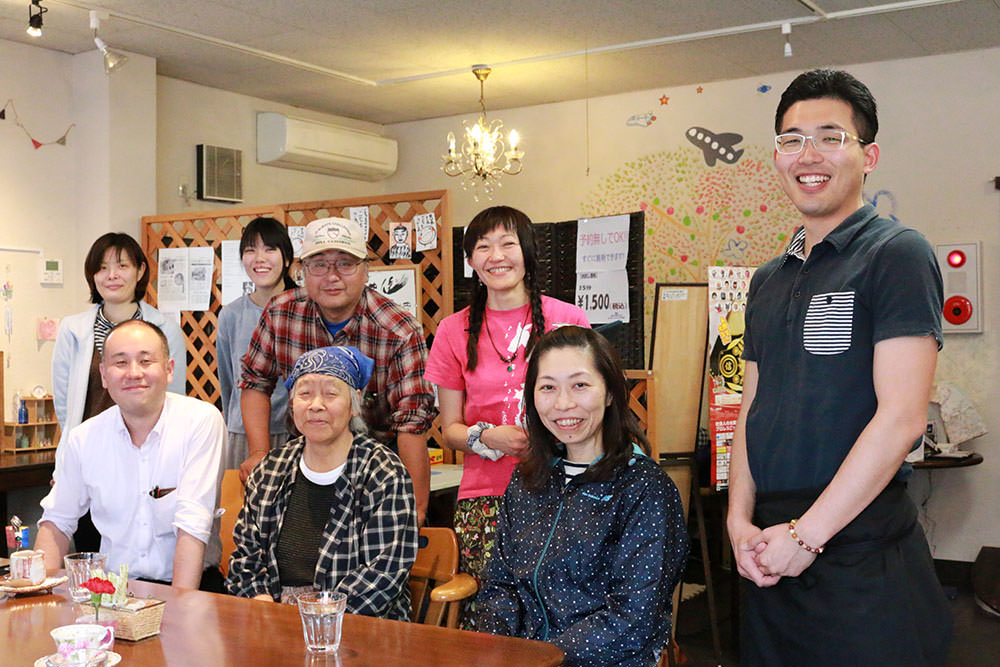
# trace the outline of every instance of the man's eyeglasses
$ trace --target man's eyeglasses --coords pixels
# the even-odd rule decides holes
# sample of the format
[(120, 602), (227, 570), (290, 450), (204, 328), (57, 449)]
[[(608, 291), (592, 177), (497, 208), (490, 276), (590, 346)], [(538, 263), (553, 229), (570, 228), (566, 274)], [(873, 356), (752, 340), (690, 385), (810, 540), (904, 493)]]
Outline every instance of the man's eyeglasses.
[(775, 136), (775, 146), (778, 153), (789, 155), (800, 153), (804, 148), (807, 140), (811, 141), (813, 146), (817, 151), (826, 153), (841, 150), (848, 138), (855, 140), (862, 145), (870, 143), (848, 132), (841, 130), (822, 130), (813, 135), (804, 135), (796, 133), (785, 133)]
[(358, 260), (340, 259), (335, 261), (321, 260), (306, 261), (301, 263), (310, 275), (317, 277), (325, 276), (332, 270), (339, 275), (343, 277), (349, 277), (355, 275), (365, 260)]

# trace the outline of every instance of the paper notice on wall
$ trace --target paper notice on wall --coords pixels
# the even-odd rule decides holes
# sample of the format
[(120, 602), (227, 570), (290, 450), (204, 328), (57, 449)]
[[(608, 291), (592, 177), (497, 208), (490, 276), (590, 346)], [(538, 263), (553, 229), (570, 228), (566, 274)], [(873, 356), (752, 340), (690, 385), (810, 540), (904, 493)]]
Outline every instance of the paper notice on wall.
[(617, 270), (625, 270), (628, 256), (630, 215), (626, 214), (579, 220), (577, 228), (577, 240), (576, 269), (578, 273), (586, 273)]
[(419, 252), (435, 249), (438, 243), (438, 237), (436, 219), (433, 213), (415, 215), (413, 221), (415, 232), (415, 250)]
[(349, 207), (349, 215), (350, 219), (358, 224), (361, 228), (362, 232), (362, 236), (367, 242), (370, 235), (370, 229), (369, 208), (366, 206), (362, 207)]
[(301, 225), (287, 227), (288, 234), (292, 244), (293, 251), (293, 255), (296, 259), (300, 257), (302, 246), (304, 242), (305, 230), (305, 226)]
[(194, 247), (188, 248), (189, 254), (189, 277), (188, 310), (196, 310), (201, 311), (208, 310), (210, 306), (214, 269), (215, 254), (213, 247)]
[[(467, 258), (463, 255), (463, 278), (472, 278), (474, 275), (474, 271), (469, 263)], [(467, 230), (467, 226), (466, 228), (462, 228), (463, 240), (464, 245), (464, 236)], [(462, 252), (464, 253), (464, 249)]]
[(389, 254), (390, 259), (394, 260), (399, 259), (412, 259), (412, 254), (411, 239), (412, 223), (408, 222), (397, 222), (392, 224), (390, 231), (391, 243)]
[(577, 273), (576, 304), (584, 310), (590, 323), (595, 324), (619, 321), (627, 324), (630, 318), (629, 303), (628, 275), (625, 269), (621, 270)]
[(158, 251), (158, 277), (157, 284), (158, 308), (163, 311), (204, 310), (209, 309), (214, 268), (214, 249), (210, 247), (195, 247), (191, 248), (163, 248)]
[(225, 306), (240, 297), (252, 293), (256, 287), (247, 274), (242, 264), (239, 248), (240, 240), (222, 240), (221, 245), (221, 305)]
[(188, 248), (162, 248), (158, 252), (157, 304), (160, 310), (175, 311), (186, 309), (188, 302), (187, 293), (187, 270)]

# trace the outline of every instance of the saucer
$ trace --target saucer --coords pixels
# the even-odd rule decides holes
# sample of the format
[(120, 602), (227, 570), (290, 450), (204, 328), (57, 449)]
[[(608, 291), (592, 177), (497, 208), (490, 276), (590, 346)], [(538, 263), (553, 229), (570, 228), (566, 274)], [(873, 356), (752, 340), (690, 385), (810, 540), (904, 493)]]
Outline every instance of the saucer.
[[(119, 663), (122, 659), (120, 655), (114, 652), (109, 651), (107, 652), (108, 658), (106, 663), (106, 667), (110, 667)], [(33, 667), (46, 667), (46, 661), (49, 656), (45, 656), (38, 659), (34, 662)]]
[(49, 576), (41, 584), (24, 586), (10, 586), (5, 583), (10, 579), (7, 577), (0, 579), (0, 593), (5, 593), (11, 595), (15, 595), (37, 593), (50, 590), (58, 585), (68, 581), (68, 576), (54, 577)]

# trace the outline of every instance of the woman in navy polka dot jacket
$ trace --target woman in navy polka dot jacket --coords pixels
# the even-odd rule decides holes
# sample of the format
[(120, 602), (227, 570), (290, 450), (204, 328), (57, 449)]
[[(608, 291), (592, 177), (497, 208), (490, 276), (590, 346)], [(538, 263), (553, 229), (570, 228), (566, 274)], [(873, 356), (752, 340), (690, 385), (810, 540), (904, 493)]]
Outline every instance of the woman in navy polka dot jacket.
[(625, 380), (617, 355), (604, 338), (588, 329), (566, 325), (541, 337), (528, 364), (524, 399), (531, 452), (517, 468), (501, 504), (496, 547), (486, 568), (476, 628), (488, 632), (552, 642), (564, 650), (568, 665), (655, 665), (670, 635), (672, 593), (684, 569), (689, 549), (680, 496), (672, 481), (644, 451), (650, 446), (628, 406)]

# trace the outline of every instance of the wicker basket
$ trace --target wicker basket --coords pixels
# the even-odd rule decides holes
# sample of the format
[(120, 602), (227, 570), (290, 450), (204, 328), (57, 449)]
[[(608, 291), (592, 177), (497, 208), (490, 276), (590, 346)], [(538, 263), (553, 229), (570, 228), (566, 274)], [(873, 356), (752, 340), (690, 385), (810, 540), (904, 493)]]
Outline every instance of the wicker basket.
[[(106, 605), (101, 605), (100, 616), (101, 621), (111, 620), (116, 621), (115, 638), (131, 641), (135, 641), (159, 634), (165, 605), (164, 601), (152, 599), (129, 598), (126, 604), (117, 608)], [(87, 616), (94, 617), (93, 605), (86, 604), (79, 605)]]

